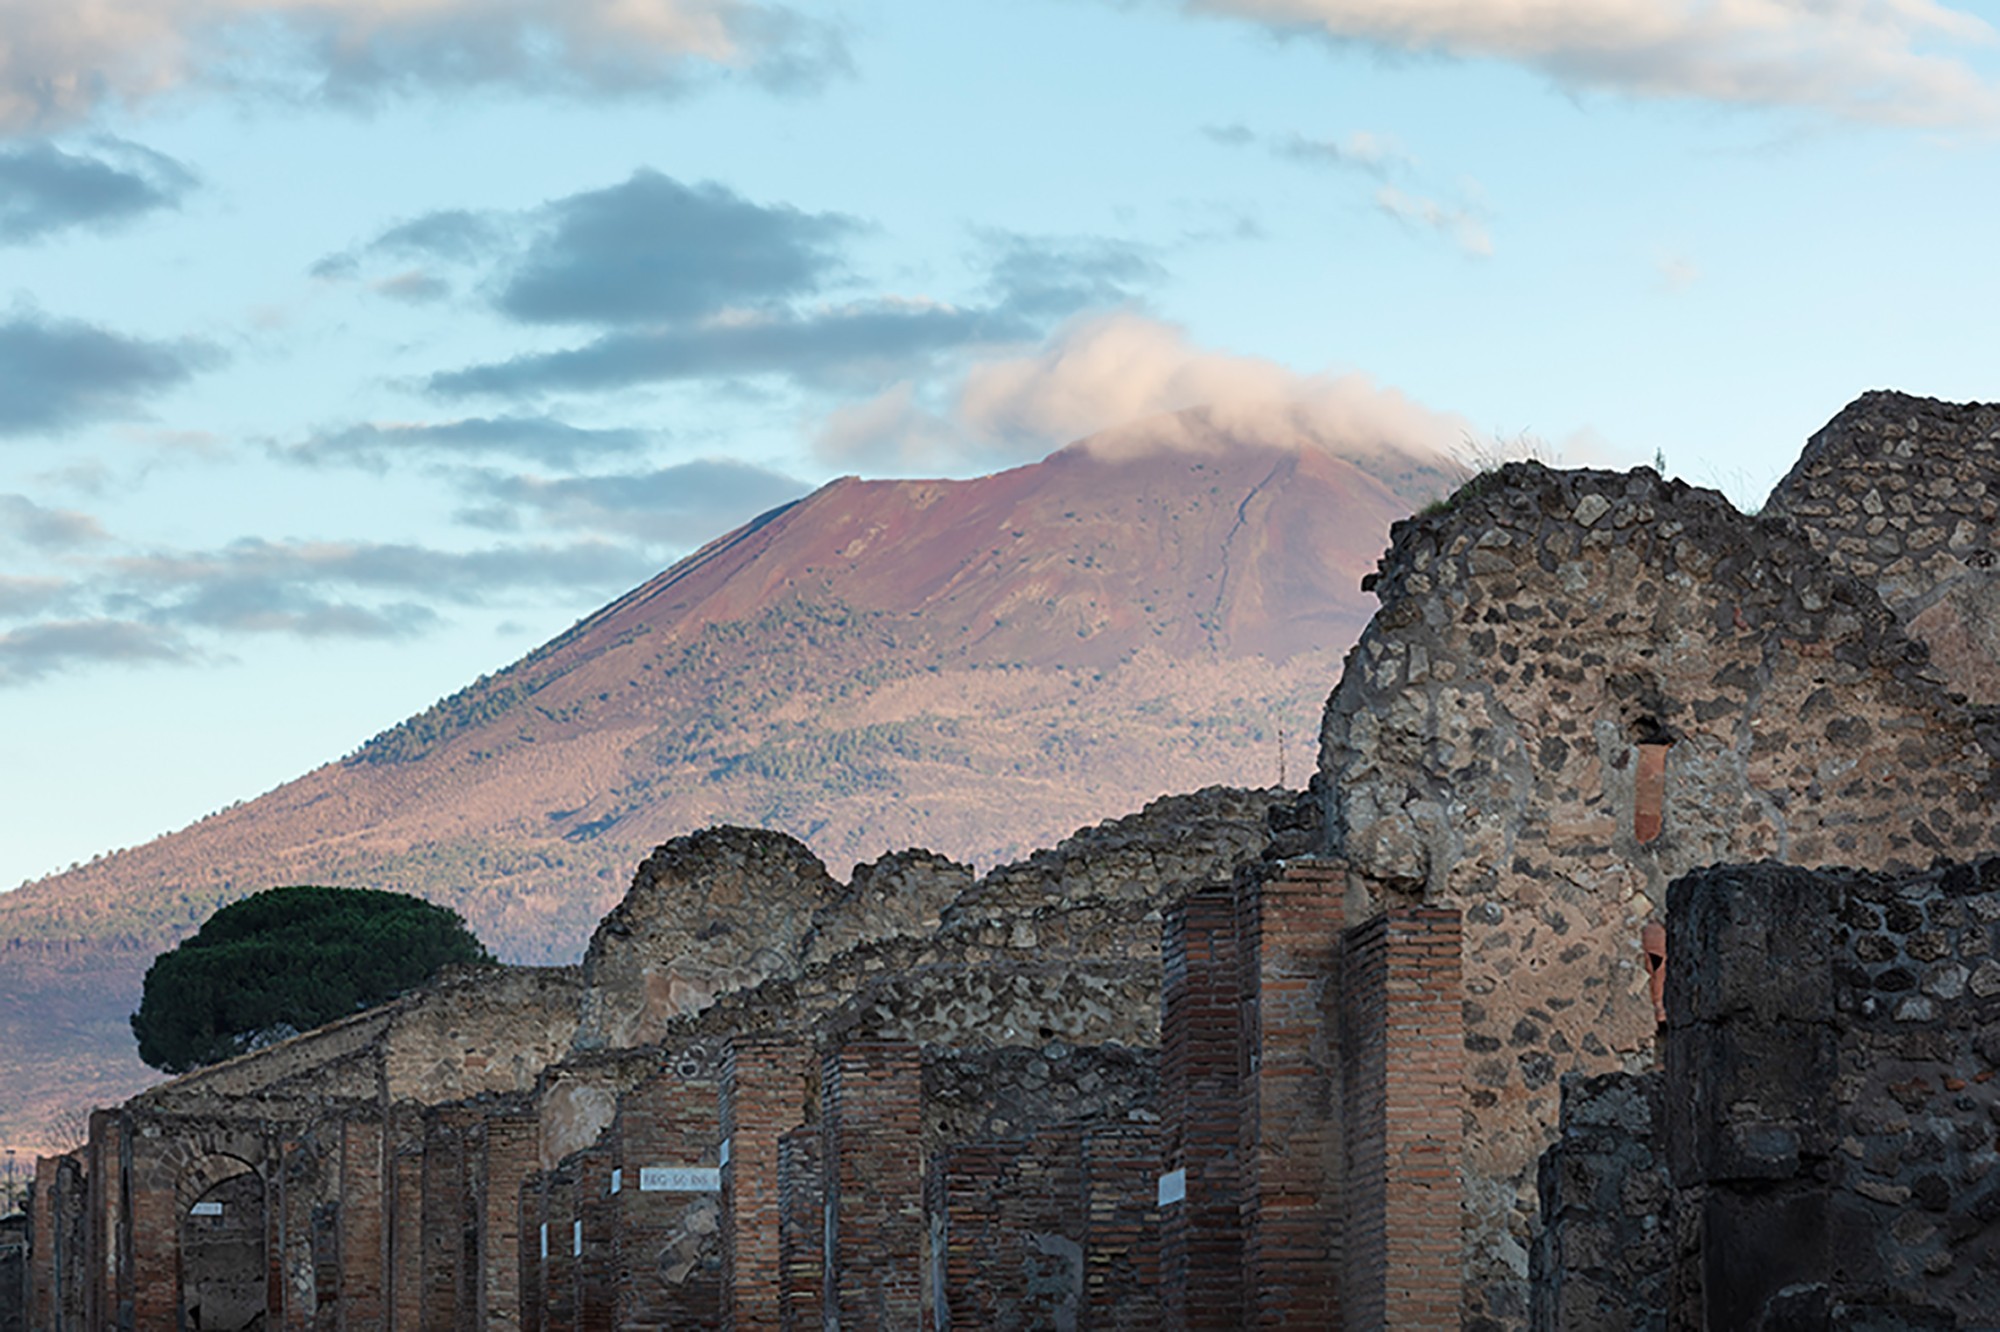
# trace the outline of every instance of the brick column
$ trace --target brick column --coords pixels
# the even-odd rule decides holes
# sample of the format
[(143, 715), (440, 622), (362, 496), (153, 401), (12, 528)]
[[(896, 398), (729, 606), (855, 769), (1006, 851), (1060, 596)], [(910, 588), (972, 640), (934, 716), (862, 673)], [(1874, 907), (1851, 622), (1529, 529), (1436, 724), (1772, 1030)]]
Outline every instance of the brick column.
[(424, 1155), (420, 1149), (398, 1149), (392, 1164), (390, 1215), (390, 1310), (394, 1332), (422, 1332), (422, 1308), (423, 1242), (422, 1219)]
[(926, 1210), (930, 1220), (932, 1298), (938, 1326), (972, 1328), (1001, 1326), (1000, 1305), (1002, 1275), (999, 1248), (999, 1203), (1024, 1144), (1017, 1140), (998, 1142), (961, 1143), (948, 1149), (931, 1162), (926, 1183)]
[(28, 1328), (53, 1329), (56, 1325), (56, 1210), (55, 1206), (57, 1158), (37, 1157), (28, 1213), (31, 1245), (26, 1276), (25, 1313)]
[(539, 1166), (539, 1117), (527, 1108), (509, 1108), (490, 1111), (481, 1122), (476, 1155), (467, 1165), (473, 1186), (471, 1199), (478, 1229), (478, 1325), (496, 1332), (514, 1332), (520, 1324), (520, 1262), (519, 1195), (521, 1182)]
[(89, 1202), (86, 1235), (88, 1270), (85, 1285), (85, 1316), (90, 1329), (115, 1328), (131, 1325), (131, 1297), (128, 1238), (124, 1209), (126, 1162), (124, 1126), (117, 1112), (97, 1109), (90, 1114), (86, 1173)]
[(425, 1117), (421, 1217), (422, 1249), (422, 1328), (427, 1332), (433, 1329), (451, 1329), (472, 1322), (473, 1311), (464, 1301), (464, 1275), (466, 1206), (464, 1134), (460, 1116), (449, 1110), (431, 1112)]
[(817, 1332), (823, 1325), (824, 1269), (824, 1181), (823, 1138), (818, 1124), (811, 1124), (788, 1132), (779, 1139), (778, 1150), (781, 1326), (785, 1332)]
[(827, 1228), (826, 1315), (845, 1332), (917, 1328), (922, 1321), (925, 1233), (921, 1115), (921, 1062), (918, 1046), (901, 1042), (850, 1042), (826, 1055), (823, 1067), (822, 1118), (825, 1146)]
[(522, 1332), (544, 1332), (546, 1325), (546, 1296), (545, 1263), (542, 1252), (543, 1227), (546, 1220), (546, 1175), (538, 1171), (523, 1181), (519, 1191), (520, 1243), (520, 1266), (521, 1322)]
[(803, 1042), (783, 1037), (739, 1037), (731, 1041), (724, 1058), (720, 1107), (722, 1136), (729, 1145), (729, 1160), (722, 1168), (723, 1328), (776, 1329), (781, 1326), (782, 1264), (780, 1226), (779, 1139), (803, 1123), (812, 1073), (812, 1052)]
[(1160, 1132), (1154, 1126), (1133, 1124), (1096, 1127), (1084, 1134), (1083, 1155), (1086, 1219), (1084, 1310), (1079, 1327), (1156, 1327), (1160, 1319), (1160, 1214), (1156, 1199), (1161, 1160)]
[(1347, 1053), (1343, 1111), (1348, 1142), (1341, 1313), (1348, 1328), (1458, 1329), (1463, 1285), (1461, 1186), (1463, 1041), (1460, 913), (1445, 908), (1404, 908), (1385, 913), (1347, 933), (1344, 971), (1342, 1037)]
[[(619, 1273), (617, 1317), (619, 1325), (716, 1327), (721, 1320), (720, 1195), (707, 1178), (720, 1165), (719, 1085), (708, 1073), (690, 1077), (669, 1066), (621, 1096), (614, 1133), (619, 1159), (612, 1163), (620, 1172), (615, 1240)], [(648, 1188), (648, 1170), (662, 1170), (666, 1175)]]
[(1246, 1067), (1242, 1007), (1245, 992), (1233, 889), (1223, 885), (1196, 892), (1168, 912), (1163, 925), (1162, 1050), (1161, 1087), (1165, 1174), (1162, 1179), (1162, 1311), (1168, 1328), (1238, 1329), (1243, 1323), (1243, 1265), (1240, 1156)]
[(609, 1332), (616, 1327), (616, 1294), (620, 1272), (616, 1231), (621, 1199), (611, 1192), (616, 1159), (615, 1150), (601, 1143), (577, 1156), (578, 1218), (582, 1221), (581, 1254), (576, 1255), (577, 1332)]
[(341, 1124), (340, 1211), (339, 1253), (340, 1287), (337, 1316), (339, 1332), (385, 1332), (387, 1325), (388, 1230), (384, 1210), (385, 1135), (379, 1119), (350, 1119)]
[(1324, 1329), (1338, 1326), (1343, 1143), (1339, 1110), (1338, 980), (1347, 867), (1332, 861), (1293, 861), (1263, 883), (1246, 884), (1239, 900), (1246, 969), (1254, 989), (1245, 1011), (1254, 1058), (1244, 1115), (1246, 1321), (1255, 1326)]
[(133, 1319), (135, 1328), (176, 1327), (179, 1321), (179, 1213), (174, 1164), (165, 1151), (168, 1139), (153, 1126), (156, 1137), (134, 1132), (126, 1146), (129, 1162), (126, 1204), (130, 1229)]
[[(545, 1197), (546, 1257), (544, 1264), (544, 1326), (552, 1332), (574, 1332), (577, 1327), (577, 1302), (578, 1286), (575, 1258), (575, 1226), (578, 1219), (578, 1187), (576, 1161), (572, 1158), (548, 1173)], [(539, 1234), (536, 1249), (540, 1252)]]

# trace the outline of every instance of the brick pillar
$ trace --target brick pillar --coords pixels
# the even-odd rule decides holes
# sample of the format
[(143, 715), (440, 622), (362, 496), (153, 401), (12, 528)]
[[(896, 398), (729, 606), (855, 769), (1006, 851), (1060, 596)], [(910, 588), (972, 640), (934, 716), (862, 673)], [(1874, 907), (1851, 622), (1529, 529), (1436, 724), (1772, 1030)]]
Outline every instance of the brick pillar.
[(811, 1124), (788, 1132), (779, 1139), (778, 1150), (781, 1326), (785, 1332), (817, 1332), (823, 1325), (824, 1289), (824, 1181), (823, 1138), (818, 1124)]
[(124, 1125), (117, 1111), (97, 1110), (90, 1113), (86, 1173), (90, 1201), (86, 1237), (88, 1268), (85, 1285), (85, 1316), (92, 1330), (130, 1327), (132, 1313), (129, 1256), (129, 1230), (125, 1223), (126, 1176), (128, 1171)]
[(922, 1321), (925, 1233), (921, 1115), (922, 1078), (919, 1048), (904, 1042), (851, 1042), (827, 1054), (823, 1065), (822, 1094), (827, 1221), (826, 1316), (845, 1332), (918, 1328)]
[(1160, 1219), (1156, 1190), (1162, 1157), (1159, 1129), (1147, 1124), (1095, 1126), (1084, 1135), (1083, 1161), (1086, 1210), (1085, 1299), (1079, 1327), (1157, 1327), (1161, 1317), (1159, 1281)]
[(1246, 972), (1254, 986), (1246, 1012), (1254, 1058), (1244, 1115), (1244, 1187), (1246, 1321), (1255, 1326), (1324, 1329), (1338, 1326), (1343, 1146), (1339, 1108), (1338, 980), (1347, 867), (1331, 861), (1293, 861), (1263, 883), (1246, 884), (1239, 900)]
[(616, 1326), (616, 1292), (619, 1281), (619, 1251), (615, 1232), (622, 1199), (611, 1192), (616, 1159), (615, 1151), (602, 1143), (580, 1154), (576, 1162), (578, 1181), (578, 1216), (583, 1229), (572, 1236), (580, 1237), (581, 1254), (575, 1254), (577, 1297), (576, 1329), (580, 1332), (611, 1332)]
[(520, 1321), (520, 1259), (519, 1198), (521, 1183), (539, 1164), (539, 1117), (529, 1109), (493, 1109), (481, 1122), (476, 1157), (467, 1164), (472, 1180), (472, 1201), (478, 1232), (478, 1326), (495, 1332), (514, 1332)]
[(384, 1209), (385, 1133), (379, 1119), (350, 1119), (341, 1124), (341, 1140), (338, 1327), (343, 1332), (385, 1332), (387, 1319), (388, 1231)]
[(577, 1287), (575, 1257), (575, 1226), (578, 1219), (578, 1192), (575, 1162), (572, 1158), (548, 1173), (545, 1197), (546, 1255), (544, 1262), (544, 1326), (552, 1332), (574, 1332), (577, 1327)]
[(705, 1071), (693, 1076), (668, 1066), (620, 1097), (614, 1133), (619, 1159), (612, 1163), (620, 1172), (615, 1240), (619, 1273), (617, 1315), (619, 1325), (714, 1327), (720, 1324), (721, 1278), (720, 1193), (713, 1177), (720, 1163), (719, 1084)]
[(939, 1326), (970, 1328), (1001, 1326), (1000, 1197), (1013, 1178), (1013, 1168), (1025, 1144), (1012, 1141), (957, 1144), (940, 1154), (928, 1168), (926, 1209), (932, 1226), (930, 1259), (933, 1303)]
[(729, 1159), (722, 1169), (722, 1271), (724, 1328), (776, 1329), (781, 1326), (782, 1263), (780, 1229), (779, 1139), (803, 1123), (812, 1076), (812, 1052), (804, 1043), (786, 1037), (739, 1037), (731, 1041), (724, 1058), (720, 1107), (722, 1136), (729, 1146)]
[(1161, 1179), (1163, 1315), (1168, 1328), (1236, 1329), (1243, 1324), (1243, 1262), (1240, 1161), (1246, 1062), (1242, 1006), (1245, 989), (1234, 890), (1223, 885), (1196, 892), (1168, 912), (1163, 925), (1162, 1050), (1161, 1091), (1165, 1173)]
[(519, 1193), (520, 1243), (520, 1266), (521, 1322), (522, 1332), (544, 1332), (546, 1325), (546, 1297), (545, 1262), (542, 1247), (546, 1217), (546, 1175), (537, 1171), (522, 1182)]
[(24, 1305), (28, 1328), (52, 1330), (56, 1325), (56, 1158), (37, 1157), (28, 1211), (30, 1243)]
[(179, 1214), (174, 1163), (165, 1150), (170, 1139), (163, 1135), (132, 1134), (127, 1145), (129, 1164), (126, 1206), (129, 1220), (133, 1285), (132, 1305), (135, 1328), (169, 1328), (179, 1325)]
[(392, 1163), (390, 1215), (390, 1311), (394, 1332), (422, 1332), (422, 1312), (423, 1240), (422, 1219), (424, 1155), (420, 1148), (398, 1148)]
[(1446, 908), (1404, 908), (1385, 913), (1346, 933), (1341, 1038), (1347, 1053), (1343, 1111), (1348, 1145), (1341, 1313), (1348, 1328), (1458, 1329), (1462, 1288), (1461, 1184), (1463, 1041), (1460, 913)]
[(448, 1111), (437, 1111), (425, 1116), (421, 1216), (422, 1256), (422, 1332), (440, 1332), (472, 1323), (472, 1310), (463, 1304), (464, 1233), (466, 1214), (464, 1132), (458, 1116)]

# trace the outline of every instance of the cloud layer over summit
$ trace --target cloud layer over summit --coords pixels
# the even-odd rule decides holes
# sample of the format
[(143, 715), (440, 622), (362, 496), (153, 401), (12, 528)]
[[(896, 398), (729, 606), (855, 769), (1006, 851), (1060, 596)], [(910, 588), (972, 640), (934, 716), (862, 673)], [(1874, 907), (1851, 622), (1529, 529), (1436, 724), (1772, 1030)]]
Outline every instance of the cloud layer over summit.
[(1117, 449), (1176, 448), (1176, 430), (1132, 422), (1195, 406), (1236, 434), (1339, 449), (1494, 450), (1511, 441), (1593, 464), (1650, 461), (1753, 502), (1816, 426), (1864, 388), (1890, 386), (1955, 398), (1997, 397), (1987, 313), (2000, 304), (1989, 236), (2000, 169), (2000, 35), (1979, 6), (1927, 0), (814, 0), (0, 0), (0, 735), (7, 737), (0, 886), (166, 829), (304, 770), (518, 655), (703, 542), (842, 473), (964, 475), (1028, 461), (1097, 430)]

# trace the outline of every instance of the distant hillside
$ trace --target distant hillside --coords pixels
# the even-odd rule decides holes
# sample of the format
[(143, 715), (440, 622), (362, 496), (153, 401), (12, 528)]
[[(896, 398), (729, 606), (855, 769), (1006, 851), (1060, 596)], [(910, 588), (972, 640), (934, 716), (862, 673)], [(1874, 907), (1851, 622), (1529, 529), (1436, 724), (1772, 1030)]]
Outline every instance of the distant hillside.
[(1451, 486), (1450, 465), (1382, 449), (1338, 452), (1291, 428), (1283, 442), (1231, 437), (1199, 410), (1142, 423), (1067, 448), (1038, 463), (970, 481), (839, 481), (719, 539), (530, 654), (287, 786), (152, 842), (0, 897), (0, 1087), (0, 1140), (14, 1141), (53, 1109), (119, 1099), (149, 1081), (125, 1026), (146, 964), (222, 903), (275, 884), (311, 882), (406, 890), (455, 907), (502, 957), (530, 963), (573, 959), (651, 846), (709, 822), (753, 823), (796, 833), (837, 869), (915, 844), (987, 867), (1166, 793), (1215, 784), (1301, 783), (1314, 761), (1320, 707), (1374, 603), (1358, 590), (1394, 519)]

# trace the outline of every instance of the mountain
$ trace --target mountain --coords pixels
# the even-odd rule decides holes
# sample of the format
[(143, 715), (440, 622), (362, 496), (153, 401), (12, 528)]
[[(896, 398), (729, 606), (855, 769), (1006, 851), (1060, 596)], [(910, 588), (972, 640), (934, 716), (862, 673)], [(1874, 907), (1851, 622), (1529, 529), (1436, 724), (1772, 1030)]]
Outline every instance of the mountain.
[(0, 896), (0, 1087), (0, 1141), (26, 1141), (54, 1112), (121, 1099), (149, 1081), (126, 1027), (146, 964), (225, 902), (276, 884), (312, 882), (410, 891), (457, 908), (500, 956), (522, 962), (571, 961), (650, 847), (698, 826), (726, 821), (779, 828), (803, 838), (836, 869), (915, 845), (987, 867), (1175, 790), (1304, 781), (1315, 758), (1320, 706), (1374, 605), (1359, 589), (1394, 520), (1452, 485), (1452, 465), (1385, 447), (1334, 449), (1300, 416), (1247, 433), (1200, 409), (1098, 435), (1031, 465), (968, 481), (840, 479), (715, 541), (533, 652), (296, 781), (167, 836)]

